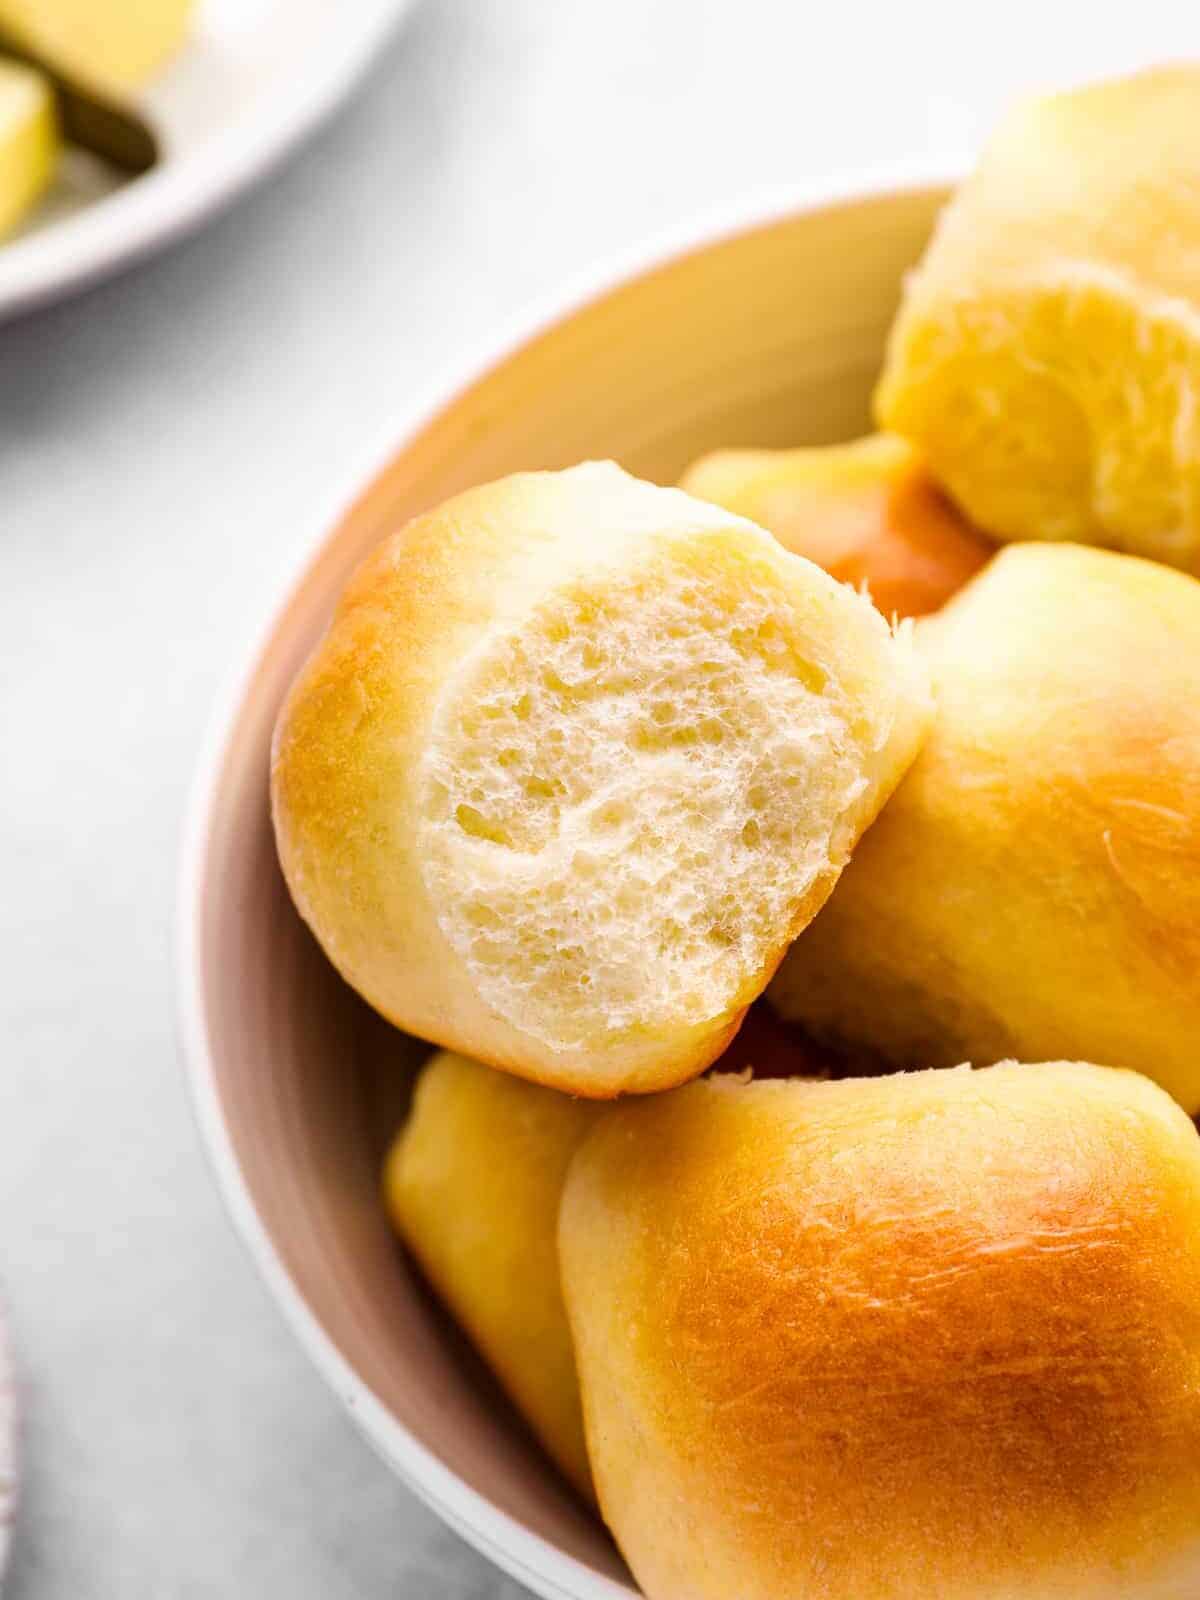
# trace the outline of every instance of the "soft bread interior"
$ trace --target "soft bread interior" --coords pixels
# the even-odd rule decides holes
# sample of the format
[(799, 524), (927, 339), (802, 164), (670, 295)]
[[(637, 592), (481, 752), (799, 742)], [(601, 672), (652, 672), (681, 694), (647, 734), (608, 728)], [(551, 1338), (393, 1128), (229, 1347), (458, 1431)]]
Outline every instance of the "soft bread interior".
[(1007, 289), (1002, 304), (965, 296), (951, 301), (935, 334), (913, 334), (905, 350), (910, 372), (880, 388), (879, 413), (936, 451), (941, 479), (956, 499), (1004, 538), (1095, 542), (1191, 569), (1196, 563), (1198, 486), (1191, 470), (1200, 315), (1189, 305), (1147, 292), (1136, 280), (1100, 263), (1074, 262), (1041, 270)]
[(923, 259), (906, 281), (903, 303), (893, 326), (874, 408), (881, 426), (911, 439), (966, 515), (1004, 540), (1071, 540), (1108, 546), (1200, 572), (1200, 477), (1197, 424), (1200, 401), (1200, 307), (1196, 270), (1200, 236), (1200, 163), (1195, 129), (1200, 111), (1200, 68), (1187, 61), (1025, 102), (1006, 115), (973, 172), (944, 211)]
[(794, 937), (822, 904), (856, 841), (910, 764), (930, 722), (927, 670), (867, 601), (745, 520), (679, 492), (632, 479), (611, 463), (520, 475), (468, 491), (398, 530), (371, 555), (348, 584), (331, 627), (282, 710), (271, 778), (280, 857), (296, 903), (343, 974), (382, 1014), (411, 1033), (544, 1084), (593, 1097), (664, 1089), (702, 1071), (722, 1052)]
[(423, 873), (443, 933), (498, 1016), (556, 1051), (583, 1051), (637, 1030), (693, 1026), (744, 1007), (824, 898), (878, 797), (881, 776), (911, 754), (921, 684), (910, 656), (866, 603), (746, 525), (701, 536), (647, 541), (642, 558), (573, 575), (513, 627), (488, 634), (446, 685), (427, 746), (421, 788)]

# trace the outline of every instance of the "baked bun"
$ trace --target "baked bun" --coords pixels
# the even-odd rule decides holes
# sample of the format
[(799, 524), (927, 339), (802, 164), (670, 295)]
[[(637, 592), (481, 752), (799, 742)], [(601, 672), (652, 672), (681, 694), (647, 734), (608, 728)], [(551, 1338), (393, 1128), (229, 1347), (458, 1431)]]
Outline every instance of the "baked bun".
[(936, 610), (982, 566), (993, 552), (993, 544), (973, 529), (938, 488), (911, 446), (894, 435), (879, 434), (844, 445), (776, 450), (722, 450), (704, 457), (688, 468), (679, 485), (686, 491), (763, 525), (788, 550), (812, 560), (841, 581), (864, 589), (884, 616), (912, 617)]
[(1147, 1600), (1195, 1600), (1200, 1584), (1200, 1144), (1186, 1116), (1140, 1075), (1061, 1062), (816, 1083), (713, 1079), (614, 1109), (580, 1146), (569, 1172), (559, 1224), (563, 1282), (579, 1365), (590, 1454), (601, 1507), (648, 1600)]
[(296, 905), (340, 971), (380, 1012), (412, 1033), (549, 1085), (596, 1097), (667, 1087), (701, 1071), (718, 1056), (792, 940), (826, 898), (855, 843), (909, 764), (929, 722), (924, 669), (863, 598), (786, 552), (754, 525), (674, 491), (639, 482), (609, 463), (520, 475), (464, 493), (388, 538), (349, 582), (328, 633), (289, 694), (275, 733), (272, 803), (281, 862)]
[(1137, 1069), (1156, 1079), (1190, 1111), (1200, 1110), (1200, 582), (1153, 563), (1079, 546), (1010, 545), (939, 614), (916, 624), (917, 649), (931, 669), (939, 711), (922, 755), (858, 850), (827, 907), (791, 950), (768, 996), (782, 1015), (908, 1066), (997, 1059), (1085, 1058)]
[(1196, 571), (1200, 563), (1200, 65), (1174, 66), (1024, 104), (1011, 113), (944, 214), (921, 264), (908, 280), (875, 401), (879, 424), (912, 440), (967, 514), (988, 531), (1010, 539), (1061, 539), (1112, 546)]
[(562, 1188), (571, 1154), (605, 1108), (518, 1079), (445, 1051), (433, 1056), (418, 1078), (411, 1115), (388, 1156), (384, 1195), (394, 1224), (428, 1278), (479, 1349), (552, 1458), (580, 1491), (592, 1497), (573, 1351), (560, 1288), (556, 1230)]

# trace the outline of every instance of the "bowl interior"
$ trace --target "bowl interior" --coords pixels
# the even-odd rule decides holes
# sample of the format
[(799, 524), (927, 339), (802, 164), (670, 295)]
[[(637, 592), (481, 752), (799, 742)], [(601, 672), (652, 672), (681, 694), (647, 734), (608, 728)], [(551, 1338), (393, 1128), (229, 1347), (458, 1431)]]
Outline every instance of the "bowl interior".
[(543, 1593), (594, 1597), (636, 1593), (608, 1537), (544, 1460), (489, 1379), (425, 1293), (390, 1236), (379, 1203), (379, 1156), (402, 1116), (414, 1068), (428, 1049), (377, 1020), (335, 976), (291, 908), (277, 865), (266, 799), (271, 726), (287, 685), (321, 632), (341, 584), (366, 551), (410, 516), (463, 487), (512, 471), (612, 456), (637, 474), (669, 484), (695, 454), (719, 446), (833, 441), (866, 429), (868, 396), (904, 270), (917, 258), (945, 192), (924, 186), (808, 209), (724, 238), (651, 270), (567, 316), (489, 371), (407, 441), (330, 532), (265, 639), (212, 773), (185, 916), (191, 918), (197, 1022), (192, 1061), (211, 1109), (208, 1124), (258, 1246), (280, 1296), (325, 1337), (307, 1342), (340, 1358), (321, 1361), (380, 1448), (444, 1510), (445, 1468), (468, 1489), (451, 1520)]

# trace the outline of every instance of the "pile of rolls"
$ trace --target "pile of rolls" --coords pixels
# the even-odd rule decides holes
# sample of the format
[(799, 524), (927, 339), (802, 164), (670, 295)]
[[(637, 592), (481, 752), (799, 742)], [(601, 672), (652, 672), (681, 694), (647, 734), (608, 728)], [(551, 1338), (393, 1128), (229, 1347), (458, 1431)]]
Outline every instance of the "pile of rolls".
[(270, 780), (279, 857), (295, 904), (342, 975), (386, 1018), (435, 1045), (384, 1174), (387, 1206), (401, 1236), (566, 1477), (599, 1509), (649, 1600), (1195, 1600), (1200, 1590), (1200, 1019), (1200, 275), (1200, 69), (1177, 67), (1019, 107), (947, 210), (901, 304), (875, 402), (882, 433), (838, 448), (716, 452), (666, 489), (602, 463), (519, 475), (468, 491), (395, 532), (360, 567), (279, 715)]

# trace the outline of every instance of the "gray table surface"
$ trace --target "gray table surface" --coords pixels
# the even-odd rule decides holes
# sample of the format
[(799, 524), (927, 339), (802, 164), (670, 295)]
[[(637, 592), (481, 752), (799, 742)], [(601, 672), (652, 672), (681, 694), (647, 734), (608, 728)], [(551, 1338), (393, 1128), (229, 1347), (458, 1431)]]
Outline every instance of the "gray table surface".
[(193, 1128), (173, 1036), (170, 925), (180, 813), (211, 701), (269, 605), (329, 491), (427, 384), (542, 294), (664, 227), (835, 171), (890, 161), (954, 163), (1012, 91), (1188, 49), (1186, 12), (1172, 0), (1129, 8), (844, 3), (826, 8), (749, 0), (426, 0), (353, 102), (279, 174), (195, 239), (79, 299), (0, 329), (0, 1261), (24, 1378), (26, 1484), (9, 1600), (206, 1600), (210, 1597), (514, 1599), (520, 1594), (414, 1501), (360, 1440), (285, 1331), (227, 1225)]

